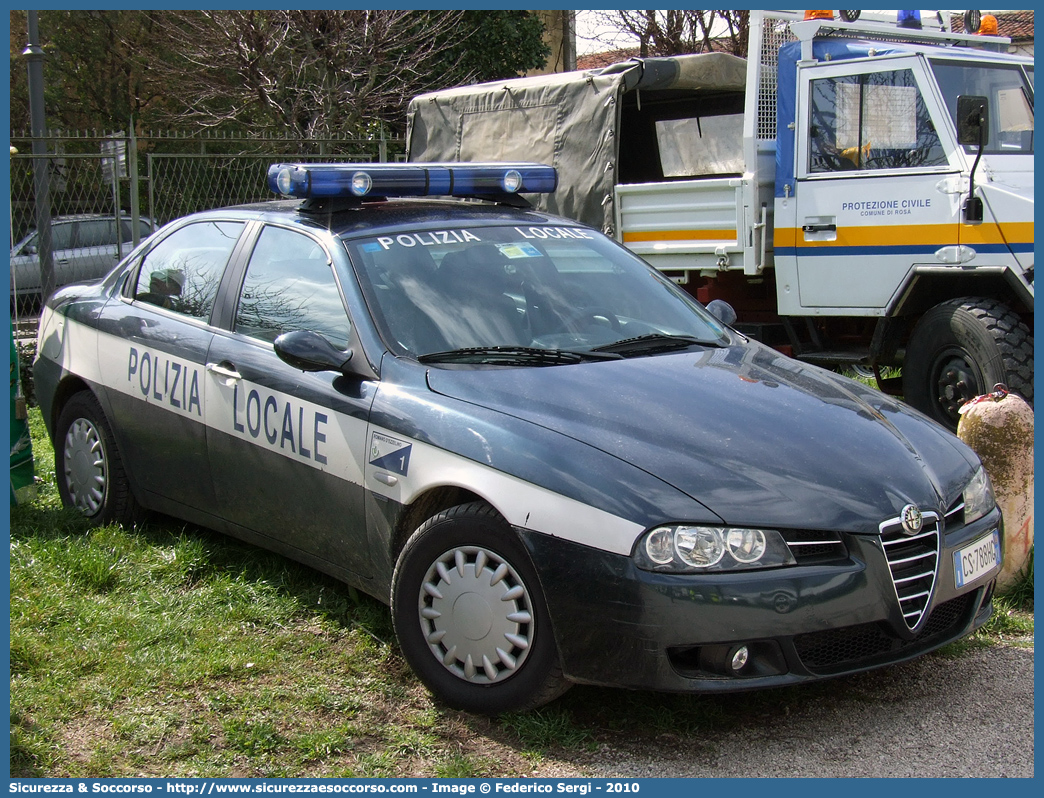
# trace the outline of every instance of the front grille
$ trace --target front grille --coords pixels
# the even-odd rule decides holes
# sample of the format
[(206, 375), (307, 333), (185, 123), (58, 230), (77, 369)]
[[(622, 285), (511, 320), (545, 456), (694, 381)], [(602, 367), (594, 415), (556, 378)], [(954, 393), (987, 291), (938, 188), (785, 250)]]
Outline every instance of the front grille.
[(957, 634), (970, 620), (970, 614), (977, 606), (978, 590), (940, 604), (929, 616), (922, 630), (913, 639), (907, 640), (892, 636), (883, 624), (876, 622), (796, 636), (794, 640), (796, 650), (806, 668), (815, 673), (840, 672), (897, 658), (899, 654), (912, 647), (925, 648), (937, 641), (942, 641)]
[(803, 530), (783, 530), (782, 534), (798, 565), (807, 565), (824, 563), (844, 559), (848, 554), (839, 534), (832, 532), (826, 532)]
[(901, 519), (892, 519), (880, 524), (881, 538), (893, 583), (906, 625), (911, 630), (917, 628), (930, 601), (934, 587), (938, 568), (940, 541), (939, 518), (937, 514), (929, 512), (923, 514), (923, 526), (917, 534), (909, 535), (903, 529)]
[(945, 529), (951, 530), (964, 525), (964, 504), (962, 495), (947, 510), (945, 516)]

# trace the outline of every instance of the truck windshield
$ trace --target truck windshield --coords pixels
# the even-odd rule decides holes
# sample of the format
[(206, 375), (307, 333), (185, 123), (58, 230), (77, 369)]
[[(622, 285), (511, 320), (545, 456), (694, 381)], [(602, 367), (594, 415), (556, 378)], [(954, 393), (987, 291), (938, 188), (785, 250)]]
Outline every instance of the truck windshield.
[[(1032, 68), (1027, 72), (1019, 65), (993, 65), (945, 60), (932, 61), (932, 67), (941, 88), (951, 119), (956, 127), (956, 110), (958, 96), (985, 96), (989, 103), (989, 139), (984, 149), (984, 154), (1034, 154), (1033, 136), (1034, 126)], [(965, 145), (966, 151), (975, 151), (976, 147)]]
[[(722, 325), (691, 297), (624, 248), (588, 228), (522, 225), (510, 227), (460, 227), (347, 240), (346, 245), (368, 304), (382, 336), (395, 352), (418, 358), (494, 349), (530, 363), (537, 352), (572, 355), (608, 358), (609, 348), (628, 341), (628, 351), (613, 356), (634, 356), (634, 338), (650, 344), (641, 354), (698, 345), (722, 346), (731, 340)], [(561, 362), (542, 358), (540, 365)]]

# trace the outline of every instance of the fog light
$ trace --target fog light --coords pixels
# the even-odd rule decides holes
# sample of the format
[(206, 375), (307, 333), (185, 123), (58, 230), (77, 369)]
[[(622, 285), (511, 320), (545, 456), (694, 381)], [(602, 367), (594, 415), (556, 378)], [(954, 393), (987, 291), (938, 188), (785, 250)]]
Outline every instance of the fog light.
[(749, 651), (747, 645), (741, 645), (732, 649), (728, 658), (729, 666), (735, 674), (742, 670), (749, 660)]

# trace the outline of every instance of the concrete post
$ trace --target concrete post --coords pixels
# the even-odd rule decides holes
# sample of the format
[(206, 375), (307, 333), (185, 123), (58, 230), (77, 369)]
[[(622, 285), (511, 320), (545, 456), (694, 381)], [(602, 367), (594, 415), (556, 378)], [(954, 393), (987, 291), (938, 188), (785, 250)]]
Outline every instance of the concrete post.
[(1033, 456), (1033, 410), (1024, 399), (997, 385), (993, 393), (974, 399), (962, 406), (957, 435), (978, 454), (993, 485), (998, 505), (1003, 513), (1004, 527), (1002, 544), (1004, 561), (997, 583), (999, 593), (1012, 587), (1018, 582), (1028, 563), (1033, 544), (1034, 461)]

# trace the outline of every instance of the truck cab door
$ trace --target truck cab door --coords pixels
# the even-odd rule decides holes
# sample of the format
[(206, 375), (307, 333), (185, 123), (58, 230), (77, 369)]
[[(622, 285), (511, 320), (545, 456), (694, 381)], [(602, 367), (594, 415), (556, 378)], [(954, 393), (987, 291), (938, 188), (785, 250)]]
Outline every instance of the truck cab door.
[(915, 264), (942, 265), (944, 256), (958, 245), (961, 195), (956, 145), (933, 91), (923, 63), (915, 56), (823, 65), (799, 69), (795, 188), (793, 202), (794, 273), (781, 275), (790, 292), (790, 313), (863, 316), (883, 316)]

